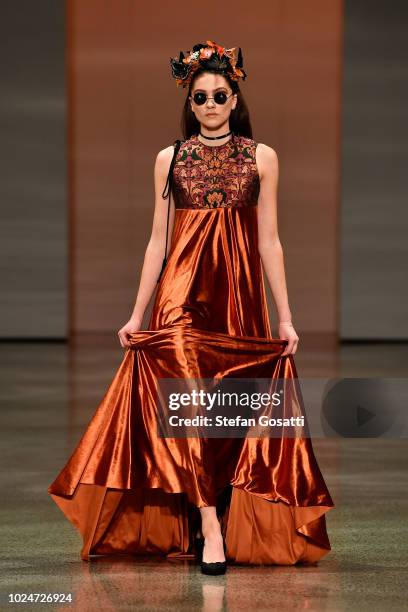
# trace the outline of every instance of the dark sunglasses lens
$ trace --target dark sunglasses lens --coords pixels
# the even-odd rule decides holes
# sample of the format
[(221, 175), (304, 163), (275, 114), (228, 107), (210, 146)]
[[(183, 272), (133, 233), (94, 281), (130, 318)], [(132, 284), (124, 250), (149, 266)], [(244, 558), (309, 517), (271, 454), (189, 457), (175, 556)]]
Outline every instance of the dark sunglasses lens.
[(205, 93), (200, 92), (196, 92), (193, 97), (194, 101), (197, 105), (203, 105), (206, 101), (207, 97)]
[(228, 97), (226, 93), (224, 92), (216, 92), (216, 93), (214, 96), (214, 101), (218, 104), (223, 105), (227, 101)]

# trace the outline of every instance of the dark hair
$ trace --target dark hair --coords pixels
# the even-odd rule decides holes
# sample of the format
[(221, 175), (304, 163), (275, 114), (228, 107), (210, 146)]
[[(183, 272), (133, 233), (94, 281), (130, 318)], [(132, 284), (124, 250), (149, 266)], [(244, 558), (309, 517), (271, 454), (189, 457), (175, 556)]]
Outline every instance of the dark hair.
[(204, 67), (196, 70), (192, 79), (189, 85), (188, 92), (182, 112), (181, 123), (181, 128), (184, 139), (188, 139), (194, 134), (198, 134), (200, 130), (200, 123), (196, 118), (191, 108), (189, 98), (195, 79), (200, 75), (207, 72), (217, 74), (224, 76), (232, 90), (232, 92), (237, 94), (237, 103), (235, 109), (232, 110), (229, 119), (230, 130), (237, 135), (241, 135), (253, 139), (253, 134), (249, 115), (249, 111), (238, 84), (236, 81), (229, 78), (228, 74), (220, 73), (219, 71), (210, 69)]

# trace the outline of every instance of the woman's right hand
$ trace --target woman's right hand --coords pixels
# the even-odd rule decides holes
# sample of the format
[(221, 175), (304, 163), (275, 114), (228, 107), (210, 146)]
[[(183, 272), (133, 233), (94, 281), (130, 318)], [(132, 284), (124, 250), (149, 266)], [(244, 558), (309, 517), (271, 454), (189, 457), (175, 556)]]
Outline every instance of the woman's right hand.
[(142, 323), (142, 319), (136, 318), (131, 318), (118, 332), (119, 340), (122, 347), (126, 348), (130, 346), (129, 337), (132, 333), (139, 331)]

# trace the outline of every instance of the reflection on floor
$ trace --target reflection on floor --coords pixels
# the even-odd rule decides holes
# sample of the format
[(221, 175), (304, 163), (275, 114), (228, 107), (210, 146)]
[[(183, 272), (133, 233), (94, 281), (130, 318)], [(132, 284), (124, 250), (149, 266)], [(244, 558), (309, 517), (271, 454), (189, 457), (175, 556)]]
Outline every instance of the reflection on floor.
[[(79, 336), (68, 345), (49, 343), (1, 343), (0, 348), (0, 385), (2, 452), (2, 559), (0, 563), (3, 586), (1, 597), (2, 609), (21, 609), (22, 604), (8, 605), (11, 593), (72, 593), (72, 604), (38, 604), (36, 609), (109, 610), (135, 609), (140, 610), (235, 610), (306, 609), (315, 611), (360, 610), (403, 610), (407, 600), (407, 516), (408, 494), (406, 484), (408, 456), (406, 438), (317, 438), (313, 443), (317, 458), (337, 508), (326, 516), (333, 551), (314, 567), (230, 567), (224, 577), (204, 577), (195, 562), (137, 557), (100, 558), (89, 563), (79, 560), (80, 537), (49, 498), (47, 488), (79, 439), (120, 361), (123, 352), (114, 334), (109, 336)], [(406, 377), (408, 346), (401, 344), (362, 344), (338, 346), (333, 339), (302, 336), (296, 360), (299, 377)]]

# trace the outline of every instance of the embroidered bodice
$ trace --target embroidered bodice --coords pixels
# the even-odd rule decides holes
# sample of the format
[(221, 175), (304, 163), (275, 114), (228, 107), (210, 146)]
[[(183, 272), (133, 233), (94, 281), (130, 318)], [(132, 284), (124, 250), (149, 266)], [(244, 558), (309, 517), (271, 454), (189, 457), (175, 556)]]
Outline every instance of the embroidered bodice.
[(196, 209), (230, 207), (257, 206), (260, 184), (255, 155), (257, 143), (248, 137), (234, 135), (230, 140), (221, 145), (206, 145), (200, 142), (197, 133), (183, 142), (178, 152), (173, 172), (173, 185), (174, 203), (176, 208), (192, 208)]

